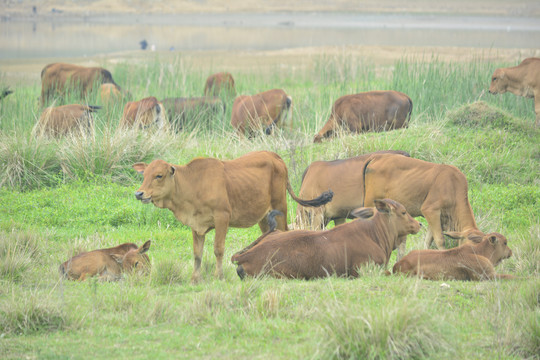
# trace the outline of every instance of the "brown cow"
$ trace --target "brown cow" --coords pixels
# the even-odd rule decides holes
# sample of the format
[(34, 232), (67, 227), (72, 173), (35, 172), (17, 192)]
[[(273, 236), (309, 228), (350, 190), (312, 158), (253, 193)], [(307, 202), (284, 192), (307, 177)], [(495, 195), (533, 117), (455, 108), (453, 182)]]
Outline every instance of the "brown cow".
[[(292, 111), (290, 111), (292, 100), (282, 89), (272, 89), (252, 96), (244, 95), (237, 97), (233, 104), (231, 118), (231, 125), (236, 129), (240, 136), (244, 136), (245, 134), (252, 135), (263, 129), (267, 135), (271, 134), (273, 127), (286, 120), (286, 116), (292, 119)], [(291, 128), (292, 120), (289, 120)]]
[(131, 272), (136, 269), (145, 273), (149, 273), (150, 263), (147, 253), (152, 242), (149, 240), (143, 244), (139, 249), (136, 244), (130, 243), (125, 243), (112, 248), (100, 249), (81, 253), (61, 264), (59, 270), (61, 275), (71, 280), (77, 280), (81, 281), (89, 277), (98, 275), (101, 280), (119, 280), (122, 272)]
[(167, 118), (162, 103), (158, 101), (155, 97), (149, 97), (133, 102), (129, 102), (125, 105), (122, 118), (119, 125), (124, 128), (137, 126), (142, 129), (155, 125), (159, 128), (163, 128), (167, 123)]
[(189, 122), (201, 117), (201, 114), (222, 114), (226, 111), (225, 104), (217, 97), (196, 97), (192, 98), (167, 98), (161, 101), (167, 112), (169, 120), (176, 130), (182, 130)]
[(352, 132), (378, 131), (382, 131), (406, 127), (411, 116), (413, 103), (411, 99), (406, 95), (400, 92), (394, 91), (371, 91), (350, 95), (346, 95), (337, 99), (333, 105), (331, 114), (328, 120), (319, 133), (314, 138), (315, 143), (321, 142), (324, 137), (332, 136), (334, 132), (340, 128), (346, 129)]
[(364, 193), (364, 206), (370, 206), (375, 199), (385, 197), (393, 198), (403, 204), (409, 213), (414, 217), (423, 216), (427, 221), (429, 226), (426, 238), (426, 248), (430, 246), (434, 239), (438, 249), (444, 249), (444, 240), (443, 231), (454, 231), (454, 237), (461, 237), (460, 245), (466, 241), (479, 242), (485, 234), (478, 229), (468, 198), (468, 185), (465, 175), (453, 165), (437, 164), (393, 154), (380, 154), (371, 156), (365, 163), (362, 173), (365, 174), (363, 183)]
[(504, 93), (508, 91), (516, 95), (534, 99), (534, 103), (536, 116), (535, 126), (540, 127), (540, 58), (533, 57), (524, 59), (518, 66), (505, 68), (499, 68), (494, 71), (489, 89), (490, 94), (497, 94)]
[[(216, 257), (216, 276), (223, 278), (222, 263), (226, 234), (229, 227), (248, 228), (258, 223), (262, 233), (269, 229), (265, 216), (272, 208), (287, 214), (287, 190), (295, 201), (305, 206), (319, 206), (332, 200), (332, 192), (326, 192), (314, 200), (303, 200), (295, 196), (288, 179), (288, 173), (286, 165), (278, 155), (271, 152), (262, 151), (249, 153), (237, 159), (224, 161), (213, 158), (195, 158), (186, 165), (174, 165), (161, 160), (155, 160), (149, 164), (139, 163), (133, 165), (135, 170), (144, 174), (143, 184), (134, 195), (144, 203), (151, 203), (160, 208), (166, 208), (172, 211), (177, 219), (192, 229), (194, 253), (194, 270), (191, 281), (196, 282), (200, 279), (200, 271), (205, 235), (215, 227), (214, 253)], [(287, 231), (287, 220), (285, 216), (278, 221), (278, 229)]]
[(373, 155), (386, 153), (403, 155), (407, 157), (411, 156), (405, 151), (383, 150), (346, 159), (329, 161), (316, 161), (310, 164), (303, 173), (299, 197), (306, 198), (312, 197), (316, 193), (320, 193), (320, 189), (332, 189), (334, 196), (331, 202), (322, 207), (314, 208), (297, 207), (297, 223), (301, 229), (322, 230), (332, 219), (336, 226), (345, 223), (346, 219), (351, 217), (351, 212), (355, 209), (364, 206), (364, 190), (362, 185), (364, 176), (362, 171), (366, 161)]
[(101, 108), (97, 106), (73, 104), (54, 107), (49, 107), (44, 109), (37, 124), (37, 134), (42, 135), (61, 136), (71, 134), (90, 134), (93, 128), (94, 121), (92, 115), (92, 113)]
[(277, 277), (309, 279), (333, 275), (358, 277), (358, 267), (369, 262), (382, 265), (387, 264), (392, 252), (400, 243), (405, 242), (407, 235), (417, 233), (420, 229), (420, 223), (411, 217), (402, 205), (390, 199), (375, 200), (376, 211), (372, 208), (361, 208), (354, 211), (352, 215), (362, 218), (324, 231), (298, 230), (287, 232), (274, 231), (264, 235), (253, 244), (233, 256), (230, 260), (238, 265), (237, 272), (242, 279), (245, 275), (255, 276), (264, 272)]
[(236, 95), (235, 84), (234, 80), (231, 74), (227, 72), (222, 72), (213, 74), (208, 77), (205, 84), (204, 95), (207, 96), (219, 96), (223, 94), (232, 97)]
[(497, 278), (512, 278), (512, 275), (506, 275), (496, 274), (494, 268), (499, 262), (511, 256), (512, 252), (507, 245), (507, 240), (503, 235), (496, 233), (491, 233), (484, 236), (483, 240), (479, 243), (475, 244), (467, 244), (448, 250), (413, 250), (402, 259), (395, 264), (393, 268), (393, 273), (404, 273), (410, 276), (417, 276), (424, 279), (437, 280), (471, 280), (475, 281), (484, 280), (491, 280)]
[(85, 98), (94, 87), (106, 83), (113, 84), (120, 92), (121, 89), (114, 81), (110, 72), (104, 68), (98, 67), (85, 67), (77, 65), (62, 63), (52, 63), (44, 67), (41, 73), (42, 90), (41, 91), (41, 104), (42, 106), (49, 102), (52, 98), (64, 96), (66, 91), (70, 89), (77, 91), (81, 97)]

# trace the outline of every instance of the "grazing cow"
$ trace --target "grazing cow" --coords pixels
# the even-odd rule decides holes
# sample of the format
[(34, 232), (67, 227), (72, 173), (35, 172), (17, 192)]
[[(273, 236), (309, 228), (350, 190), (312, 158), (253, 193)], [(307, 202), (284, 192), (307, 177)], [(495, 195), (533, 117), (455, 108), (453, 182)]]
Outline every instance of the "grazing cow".
[(61, 264), (59, 270), (61, 275), (71, 280), (84, 280), (89, 277), (98, 275), (101, 280), (119, 280), (122, 272), (131, 272), (136, 269), (148, 274), (150, 267), (150, 262), (146, 252), (150, 249), (151, 241), (149, 240), (143, 244), (139, 249), (136, 244), (130, 243), (125, 243), (112, 248), (100, 249), (81, 253)]
[(228, 96), (232, 97), (236, 95), (235, 84), (234, 80), (231, 74), (227, 72), (222, 72), (213, 74), (208, 77), (205, 84), (204, 95), (207, 96), (212, 96), (216, 97), (224, 94)]
[(453, 238), (460, 238), (460, 245), (468, 241), (479, 242), (485, 234), (478, 229), (468, 198), (468, 185), (465, 175), (456, 167), (449, 165), (432, 163), (399, 155), (387, 154), (376, 154), (366, 161), (363, 169), (364, 181), (358, 185), (364, 188), (364, 206), (370, 206), (375, 199), (386, 197), (395, 199), (404, 205), (407, 210), (413, 217), (422, 216), (427, 220), (429, 226), (426, 238), (426, 247), (429, 248), (434, 240), (436, 245), (439, 249), (444, 249), (444, 238), (443, 231), (452, 231)]
[[(155, 160), (148, 165), (144, 163), (133, 164), (134, 169), (144, 175), (143, 185), (135, 193), (136, 198), (144, 203), (151, 203), (160, 208), (166, 208), (172, 211), (177, 219), (192, 229), (194, 253), (194, 271), (192, 277), (193, 282), (200, 280), (200, 270), (205, 236), (210, 230), (215, 229), (214, 252), (217, 261), (215, 275), (221, 279), (223, 275), (222, 264), (226, 234), (229, 227), (248, 228), (258, 223), (263, 233), (269, 228), (265, 216), (272, 208), (287, 214), (287, 190), (295, 201), (305, 206), (321, 206), (332, 199), (332, 194), (329, 190), (314, 200), (303, 200), (295, 196), (289, 181), (286, 165), (277, 154), (265, 151), (249, 153), (237, 159), (224, 161), (213, 158), (195, 158), (186, 165), (174, 165), (161, 160)], [(286, 216), (277, 221), (279, 230), (287, 230), (287, 221)]]
[(189, 122), (200, 118), (202, 114), (209, 114), (213, 115), (222, 114), (226, 111), (225, 104), (217, 97), (196, 97), (192, 98), (167, 98), (161, 101), (167, 112), (169, 120), (176, 130), (182, 130)]
[(236, 129), (240, 136), (244, 136), (245, 134), (252, 135), (264, 128), (267, 135), (271, 134), (272, 128), (285, 120), (289, 116), (290, 128), (292, 123), (292, 111), (289, 111), (292, 103), (292, 98), (285, 93), (282, 89), (273, 89), (251, 96), (243, 95), (236, 98), (233, 104), (231, 119), (231, 125)]
[(540, 127), (540, 58), (533, 57), (524, 59), (518, 66), (505, 68), (499, 68), (494, 71), (489, 89), (490, 94), (495, 94), (504, 93), (508, 91), (516, 95), (534, 99), (534, 103), (536, 116), (535, 126)]
[(345, 223), (346, 219), (351, 217), (351, 212), (355, 209), (364, 206), (363, 171), (365, 163), (372, 155), (388, 153), (410, 156), (407, 152), (396, 150), (386, 150), (360, 155), (349, 159), (326, 161), (317, 161), (310, 164), (303, 173), (299, 196), (303, 198), (311, 197), (316, 193), (320, 193), (320, 189), (332, 189), (334, 196), (331, 202), (322, 207), (314, 208), (297, 207), (297, 223), (302, 229), (322, 230), (332, 219), (336, 226)]
[(154, 97), (149, 97), (133, 102), (129, 102), (125, 105), (122, 118), (119, 125), (124, 128), (137, 126), (142, 129), (155, 125), (159, 128), (163, 128), (166, 124), (167, 120), (163, 105)]
[(337, 99), (333, 105), (331, 114), (328, 120), (319, 133), (314, 138), (315, 143), (321, 142), (324, 137), (332, 136), (334, 132), (340, 128), (346, 129), (352, 132), (378, 131), (382, 131), (406, 127), (411, 116), (413, 103), (410, 98), (405, 94), (395, 91), (371, 91), (350, 95), (346, 95)]
[(61, 63), (53, 63), (44, 67), (41, 73), (42, 90), (41, 91), (41, 106), (47, 104), (52, 98), (64, 96), (65, 92), (69, 89), (77, 91), (82, 98), (86, 97), (94, 87), (102, 84), (109, 83), (113, 85), (121, 92), (121, 89), (114, 81), (110, 72), (100, 67), (85, 67), (71, 64)]
[(393, 266), (393, 273), (404, 273), (410, 276), (417, 276), (424, 279), (437, 280), (470, 280), (474, 281), (485, 280), (491, 280), (497, 278), (514, 278), (510, 275), (506, 275), (496, 274), (494, 268), (499, 262), (511, 256), (512, 252), (507, 245), (507, 240), (503, 235), (496, 233), (491, 233), (484, 236), (483, 240), (479, 243), (475, 244), (466, 244), (452, 249), (444, 250), (413, 250)]
[(376, 211), (372, 208), (360, 208), (352, 212), (354, 216), (362, 218), (325, 231), (297, 230), (286, 232), (277, 231), (268, 233), (262, 236), (247, 248), (237, 253), (231, 258), (232, 262), (238, 264), (237, 272), (241, 279), (246, 275), (253, 276), (263, 273), (278, 277), (307, 279), (325, 277), (334, 274), (338, 276), (358, 276), (357, 268), (369, 262), (381, 265), (387, 264), (392, 252), (401, 242), (405, 242), (407, 235), (418, 233), (421, 225), (407, 213), (404, 206), (395, 201), (389, 199), (375, 200)]
[(59, 136), (71, 134), (90, 134), (93, 128), (94, 121), (92, 115), (92, 113), (101, 108), (97, 106), (73, 104), (54, 107), (49, 107), (44, 109), (38, 122), (36, 130), (39, 135), (44, 135)]

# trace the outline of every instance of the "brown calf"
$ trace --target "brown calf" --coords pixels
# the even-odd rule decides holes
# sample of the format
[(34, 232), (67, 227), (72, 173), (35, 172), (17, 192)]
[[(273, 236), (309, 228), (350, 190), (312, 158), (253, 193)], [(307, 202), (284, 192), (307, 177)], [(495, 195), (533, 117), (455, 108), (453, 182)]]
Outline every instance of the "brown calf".
[(494, 268), (499, 262), (511, 256), (512, 252), (507, 245), (507, 240), (503, 235), (496, 233), (491, 233), (484, 236), (483, 240), (479, 243), (475, 244), (467, 244), (448, 250), (413, 250), (393, 266), (393, 273), (404, 273), (410, 276), (417, 276), (424, 279), (437, 280), (471, 280), (475, 281), (484, 280), (491, 280), (497, 278), (512, 278), (512, 275), (506, 275), (496, 274)]
[(54, 107), (49, 107), (43, 110), (36, 128), (37, 135), (43, 135), (60, 136), (70, 134), (88, 134), (92, 131), (94, 121), (92, 115), (92, 113), (101, 108), (97, 106), (73, 104)]
[(269, 232), (262, 236), (247, 248), (237, 253), (230, 260), (238, 265), (237, 272), (242, 279), (245, 275), (255, 276), (264, 272), (276, 277), (310, 279), (333, 275), (358, 277), (357, 267), (370, 262), (386, 266), (392, 252), (401, 243), (405, 241), (408, 234), (416, 234), (420, 229), (420, 223), (411, 217), (402, 205), (389, 199), (375, 201), (376, 211), (372, 208), (361, 208), (354, 211), (353, 215), (362, 218), (324, 231), (297, 230), (286, 232), (277, 231)]
[(99, 276), (100, 280), (118, 280), (122, 272), (131, 272), (136, 269), (148, 273), (150, 266), (150, 262), (146, 252), (150, 249), (151, 241), (149, 240), (143, 244), (139, 249), (136, 244), (130, 243), (125, 243), (112, 248), (100, 249), (81, 253), (61, 264), (59, 270), (61, 275), (70, 280), (77, 280), (81, 281), (92, 276)]

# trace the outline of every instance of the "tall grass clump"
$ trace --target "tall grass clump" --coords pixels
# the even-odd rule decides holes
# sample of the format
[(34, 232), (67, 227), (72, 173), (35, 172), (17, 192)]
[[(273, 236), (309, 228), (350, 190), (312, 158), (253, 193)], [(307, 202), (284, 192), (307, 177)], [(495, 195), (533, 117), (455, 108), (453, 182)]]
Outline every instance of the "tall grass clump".
[(335, 302), (326, 308), (326, 312), (321, 318), (321, 338), (326, 339), (319, 357), (325, 359), (412, 359), (430, 358), (436, 354), (450, 351), (448, 335), (442, 325), (444, 322), (437, 316), (429, 311), (429, 306), (418, 301), (411, 301), (404, 299), (397, 304), (387, 305), (375, 309), (371, 308), (369, 312), (359, 308), (359, 304), (349, 305)]
[(51, 186), (58, 182), (58, 176), (61, 171), (61, 167), (60, 162), (56, 155), (56, 150), (54, 142), (46, 139), (35, 138), (27, 134), (0, 134), (0, 187), (4, 187), (22, 190), (28, 190), (46, 186)]
[(39, 244), (43, 240), (33, 233), (15, 232), (10, 233), (0, 232), (0, 278), (14, 282), (18, 282), (24, 279), (27, 272), (40, 261), (41, 253)]

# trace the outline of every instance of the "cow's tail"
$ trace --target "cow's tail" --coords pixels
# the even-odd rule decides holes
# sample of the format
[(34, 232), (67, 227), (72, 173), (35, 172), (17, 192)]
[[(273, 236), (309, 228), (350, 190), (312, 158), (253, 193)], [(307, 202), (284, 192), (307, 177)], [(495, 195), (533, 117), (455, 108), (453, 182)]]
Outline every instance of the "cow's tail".
[(409, 109), (406, 121), (407, 125), (410, 122), (412, 114), (413, 108), (413, 103), (411, 99), (409, 97), (408, 99), (409, 105)]
[(277, 216), (282, 216), (284, 215), (281, 211), (273, 210), (268, 213), (267, 217), (267, 221), (269, 226), (269, 230), (263, 234), (257, 239), (252, 243), (245, 248), (240, 251), (236, 253), (231, 257), (231, 261), (235, 264), (238, 260), (239, 256), (243, 254), (255, 246), (261, 241), (269, 234), (275, 231), (277, 227), (277, 222), (275, 218)]
[(308, 200), (301, 199), (296, 196), (289, 181), (287, 181), (287, 190), (293, 199), (299, 204), (303, 206), (308, 206), (315, 207), (324, 205), (332, 200), (334, 194), (333, 191), (329, 190), (322, 193), (321, 195), (314, 199)]
[(91, 113), (95, 112), (100, 109), (102, 108), (102, 106), (90, 105), (86, 105), (88, 109), (87, 111)]
[(362, 183), (361, 185), (363, 189), (362, 198), (362, 207), (366, 206), (365, 205), (366, 189), (366, 175), (368, 171), (368, 167), (371, 162), (378, 156), (376, 155), (372, 155), (364, 162), (362, 170)]

